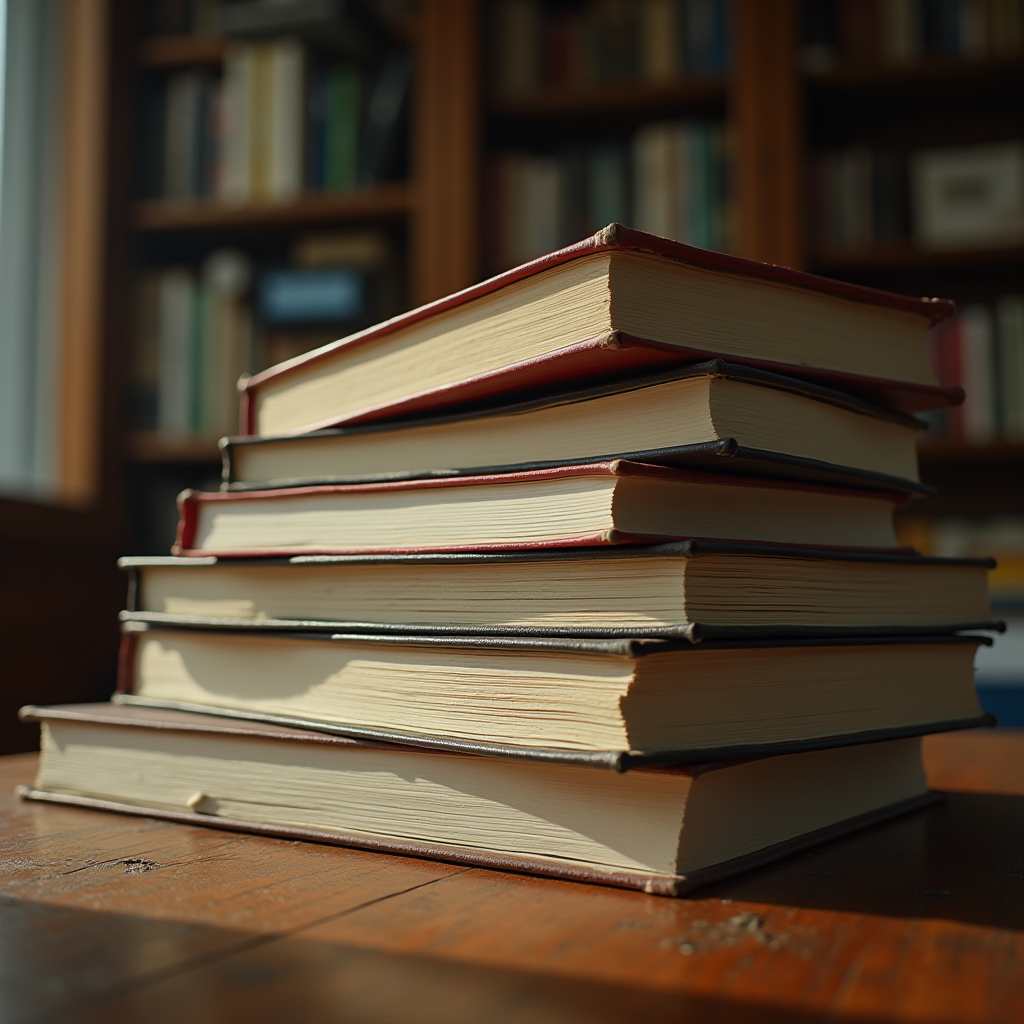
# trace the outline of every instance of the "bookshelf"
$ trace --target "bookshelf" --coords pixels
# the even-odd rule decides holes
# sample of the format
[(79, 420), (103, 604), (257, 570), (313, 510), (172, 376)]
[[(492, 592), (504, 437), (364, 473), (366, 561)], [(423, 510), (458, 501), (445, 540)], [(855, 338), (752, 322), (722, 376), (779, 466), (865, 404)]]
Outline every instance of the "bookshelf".
[[(626, 80), (548, 84), (512, 94), (497, 93), (488, 79), (487, 25), (496, 5), (482, 0), (423, 0), (389, 28), (416, 56), (417, 68), (410, 112), (409, 175), (336, 195), (303, 195), (287, 203), (230, 204), (209, 200), (138, 199), (124, 202), (123, 222), (132, 255), (121, 269), (127, 278), (151, 254), (170, 252), (193, 258), (217, 244), (279, 252), (301, 231), (373, 226), (390, 233), (404, 266), (404, 306), (414, 305), (470, 284), (489, 269), (482, 249), (489, 201), (485, 170), (489, 156), (512, 147), (549, 149), (558, 139), (626, 135), (653, 121), (716, 119), (731, 132), (736, 230), (732, 248), (741, 255), (802, 267), (829, 276), (914, 294), (941, 293), (962, 302), (986, 301), (1024, 280), (1024, 246), (981, 246), (955, 251), (928, 249), (906, 237), (859, 247), (828, 247), (814, 241), (808, 227), (808, 160), (816, 151), (853, 143), (884, 144), (897, 136), (904, 147), (1024, 136), (1019, 105), (1013, 98), (1024, 84), (1024, 59), (1020, 52), (977, 55), (924, 54), (899, 66), (868, 54), (840, 55), (826, 69), (806, 69), (806, 14), (798, 0), (733, 0), (730, 68), (657, 81)], [(995, 481), (952, 505), (978, 513), (1021, 513), (1014, 479), (1024, 464), (1022, 443), (968, 444), (961, 440), (936, 439), (922, 447), (924, 474), (947, 489), (960, 489), (980, 474)], [(228, 42), (212, 34), (143, 36), (139, 18), (117, 13), (133, 27), (121, 30), (123, 74), (136, 83), (188, 69), (222, 69)], [(139, 430), (121, 449), (126, 471), (199, 466), (209, 472), (218, 460), (212, 436), (174, 439)], [(124, 148), (127, 162), (138, 159), (136, 136)]]
[[(981, 245), (953, 251), (927, 248), (907, 236), (860, 247), (822, 246), (809, 229), (809, 161), (818, 152), (854, 144), (916, 147), (975, 143), (1024, 136), (1018, 95), (1024, 82), (1024, 58), (1019, 50), (985, 55), (924, 54), (901, 65), (863, 54), (839, 55), (828, 67), (807, 69), (806, 13), (797, 0), (733, 0), (730, 68), (651, 82), (639, 79), (543, 85), (513, 94), (496, 93), (489, 80), (488, 24), (495, 5), (484, 0), (421, 0), (392, 30), (415, 53), (416, 69), (409, 113), (409, 172), (406, 178), (335, 195), (304, 195), (288, 203), (232, 205), (214, 201), (178, 201), (132, 198), (124, 203), (125, 279), (153, 252), (201, 253), (215, 243), (277, 252), (301, 231), (373, 226), (390, 233), (404, 266), (404, 305), (415, 305), (471, 283), (489, 270), (484, 249), (489, 202), (487, 163), (492, 156), (509, 148), (547, 150), (565, 138), (586, 140), (610, 133), (621, 138), (654, 121), (712, 119), (725, 123), (731, 136), (732, 186), (736, 226), (732, 249), (742, 255), (912, 294), (945, 294), (962, 303), (989, 302), (1024, 281), (1024, 245)], [(980, 445), (940, 438), (922, 447), (923, 473), (949, 494), (933, 506), (919, 505), (914, 514), (1024, 515), (1018, 479), (1024, 474), (1024, 443), (999, 440)], [(143, 36), (137, 23), (131, 32), (122, 31), (125, 74), (135, 82), (189, 68), (218, 69), (225, 63), (226, 40), (212, 35)], [(212, 438), (169, 440), (141, 431), (130, 436), (121, 453), (127, 474), (216, 470), (217, 454)], [(137, 138), (124, 147), (126, 161), (136, 157)], [(130, 345), (131, 327), (124, 325), (125, 345)]]

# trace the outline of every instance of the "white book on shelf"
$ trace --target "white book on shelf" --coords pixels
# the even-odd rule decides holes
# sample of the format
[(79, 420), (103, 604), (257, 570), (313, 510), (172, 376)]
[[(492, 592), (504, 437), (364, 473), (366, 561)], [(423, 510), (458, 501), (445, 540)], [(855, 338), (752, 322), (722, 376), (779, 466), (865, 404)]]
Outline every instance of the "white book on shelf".
[(248, 367), (248, 312), (242, 298), (251, 276), (250, 260), (242, 253), (233, 249), (221, 249), (210, 254), (202, 265), (204, 304), (202, 386), (203, 421), (207, 433), (219, 436), (236, 432), (238, 424), (237, 380)]
[(201, 104), (203, 84), (198, 71), (187, 71), (170, 76), (167, 82), (164, 130), (163, 196), (172, 199), (194, 198), (196, 194), (196, 166), (199, 159)]
[(999, 399), (1001, 433), (1009, 440), (1024, 441), (1024, 295), (1009, 295), (999, 299), (996, 304)]
[(675, 231), (673, 200), (673, 186), (676, 142), (674, 125), (657, 123), (643, 126), (634, 136), (632, 147), (634, 194), (634, 227), (665, 237), (674, 237)]
[(157, 398), (157, 429), (159, 433), (170, 436), (185, 436), (191, 431), (193, 395), (192, 357), (196, 319), (195, 313), (196, 285), (192, 274), (184, 269), (170, 269), (161, 274), (159, 286), (159, 372)]
[(303, 179), (305, 72), (305, 51), (301, 42), (295, 39), (284, 39), (275, 41), (269, 54), (269, 137), (269, 171), (268, 192), (272, 200), (284, 202), (296, 199), (302, 191)]
[(551, 157), (536, 156), (529, 160), (525, 177), (525, 190), (523, 206), (526, 250), (528, 259), (533, 259), (559, 248), (561, 241), (559, 235), (561, 196), (561, 175), (558, 159)]
[(966, 398), (963, 408), (964, 439), (974, 443), (990, 442), (997, 434), (995, 359), (995, 349), (992, 312), (987, 306), (977, 305), (965, 307), (961, 314), (961, 325), (963, 380)]
[(911, 186), (915, 235), (920, 244), (931, 249), (948, 249), (1010, 245), (1024, 242), (1024, 142), (1016, 141), (986, 145), (920, 151), (911, 159)]
[(250, 159), (250, 109), (252, 102), (252, 83), (255, 51), (251, 45), (243, 43), (233, 43), (226, 52), (222, 104), (222, 163), (219, 181), (219, 198), (226, 201), (243, 203), (251, 200)]

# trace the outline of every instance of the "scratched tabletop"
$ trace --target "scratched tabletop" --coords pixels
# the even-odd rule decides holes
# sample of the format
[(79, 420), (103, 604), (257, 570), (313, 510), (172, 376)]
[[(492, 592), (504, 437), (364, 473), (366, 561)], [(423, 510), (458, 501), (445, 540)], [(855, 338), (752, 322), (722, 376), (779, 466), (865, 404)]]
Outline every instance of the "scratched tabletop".
[(0, 1020), (5, 1024), (62, 1021), (204, 1024), (215, 1021), (490, 1022), (617, 1022), (645, 1019), (702, 1021), (1024, 1022), (1024, 732), (979, 731), (927, 739), (926, 758), (931, 785), (950, 792), (944, 803), (676, 900), (606, 888), (262, 837), (18, 801), (11, 790), (34, 776), (35, 754), (0, 758)]

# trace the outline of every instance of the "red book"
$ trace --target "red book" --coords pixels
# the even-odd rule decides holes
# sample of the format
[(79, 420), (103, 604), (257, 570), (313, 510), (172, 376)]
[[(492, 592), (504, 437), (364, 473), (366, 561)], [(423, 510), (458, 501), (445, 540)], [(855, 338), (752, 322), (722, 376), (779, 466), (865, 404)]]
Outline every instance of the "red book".
[(927, 360), (926, 330), (954, 310), (950, 302), (901, 296), (693, 247), (613, 224), (580, 242), (242, 381), (242, 434), (285, 435), (347, 424), (411, 416), (554, 392), (575, 386), (723, 356), (733, 362), (816, 380), (904, 411), (918, 411), (962, 402), (962, 390), (938, 386)]
[(224, 557), (436, 551), (488, 551), (576, 547), (698, 538), (886, 550), (898, 548), (891, 513), (903, 499), (891, 493), (675, 470), (618, 460), (529, 471), (365, 484), (316, 486), (245, 492), (183, 492), (179, 499), (180, 519), (174, 554)]

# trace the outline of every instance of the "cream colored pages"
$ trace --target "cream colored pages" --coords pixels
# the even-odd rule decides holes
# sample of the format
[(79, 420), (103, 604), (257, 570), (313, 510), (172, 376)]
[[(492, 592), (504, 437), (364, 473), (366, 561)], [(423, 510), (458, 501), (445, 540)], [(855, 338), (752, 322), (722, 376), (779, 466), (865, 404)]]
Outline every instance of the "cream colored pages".
[(567, 462), (703, 443), (730, 436), (744, 446), (918, 480), (915, 430), (777, 389), (723, 379), (697, 377), (530, 411), (410, 428), (234, 445), (231, 453), (234, 480), (250, 483), (420, 473), (542, 462)]
[(633, 665), (629, 658), (459, 650), (442, 647), (416, 647), (225, 633), (150, 630), (139, 637), (136, 650), (135, 691), (140, 697), (294, 716), (321, 721), (472, 740), (488, 740), (571, 749), (623, 750), (627, 744), (619, 704), (632, 679)]
[[(921, 762), (919, 739), (915, 738), (769, 758), (700, 776), (693, 785), (681, 838), (678, 865), (679, 873), (691, 872), (730, 857), (754, 852), (771, 844), (924, 794), (928, 787)], [(776, 798), (781, 791), (787, 795), (784, 801)]]
[(637, 336), (706, 350), (726, 356), (756, 359), (930, 385), (936, 384), (927, 356), (924, 337), (930, 322), (922, 315), (862, 303), (786, 285), (710, 271), (651, 254), (615, 251), (611, 258), (612, 321), (616, 328)]
[(620, 774), (606, 770), (401, 751), (343, 749), (250, 739), (204, 736), (53, 721), (44, 725), (42, 762), (36, 786), (53, 792), (80, 794), (134, 804), (209, 815), (213, 825), (218, 816), (267, 824), (288, 825), (427, 843), (442, 843), (473, 850), (528, 855), (614, 868), (673, 874), (679, 834), (690, 782), (687, 775), (639, 772)]
[(360, 343), (358, 334), (332, 356), (262, 385), (256, 392), (256, 433), (263, 435), (288, 434), (324, 420), (341, 417), (452, 382), (462, 381), (599, 335), (610, 330), (610, 298), (607, 285), (609, 256), (605, 252), (558, 267), (546, 274), (512, 284), (484, 298), (396, 331), (382, 338)]
[(704, 270), (650, 254), (620, 251), (590, 254), (375, 339), (361, 340), (360, 334), (322, 357), (258, 386), (255, 392), (256, 433), (266, 436), (294, 433), (441, 387), (457, 384), (593, 338), (614, 329), (647, 339), (742, 359), (749, 358), (925, 384), (935, 384), (925, 350), (926, 319), (916, 314), (855, 302), (787, 286)]

